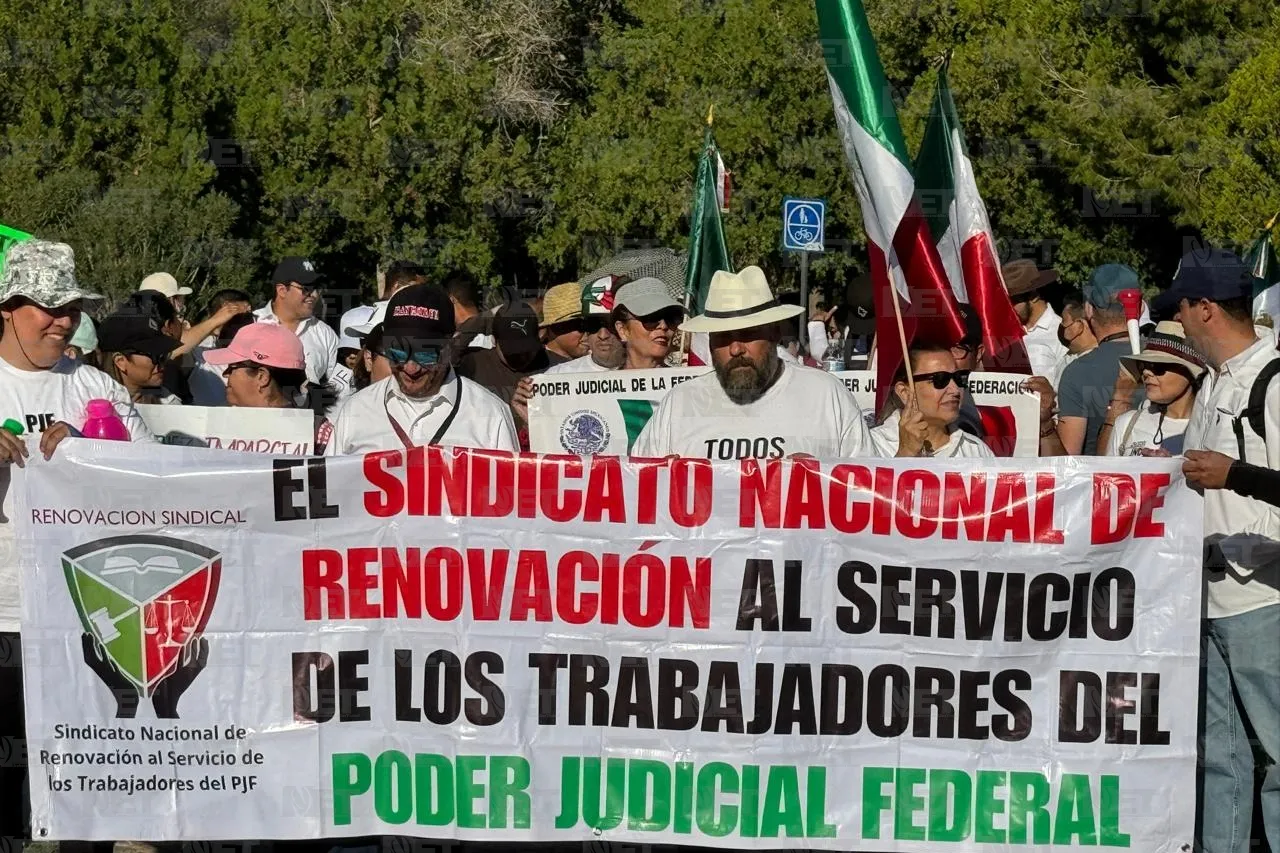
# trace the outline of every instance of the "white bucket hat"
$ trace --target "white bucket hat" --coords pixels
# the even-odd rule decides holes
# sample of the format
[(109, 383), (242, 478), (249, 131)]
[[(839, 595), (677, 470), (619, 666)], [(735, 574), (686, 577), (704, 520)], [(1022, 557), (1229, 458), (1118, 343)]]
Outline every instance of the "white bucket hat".
[(167, 272), (155, 272), (145, 277), (139, 286), (138, 291), (152, 291), (160, 293), (171, 299), (177, 296), (187, 296), (193, 293), (191, 287), (181, 286), (174, 276)]
[(680, 327), (681, 332), (700, 333), (727, 332), (767, 325), (804, 314), (803, 306), (780, 304), (774, 297), (763, 271), (755, 266), (748, 266), (738, 274), (717, 270), (711, 281), (703, 314), (687, 319)]

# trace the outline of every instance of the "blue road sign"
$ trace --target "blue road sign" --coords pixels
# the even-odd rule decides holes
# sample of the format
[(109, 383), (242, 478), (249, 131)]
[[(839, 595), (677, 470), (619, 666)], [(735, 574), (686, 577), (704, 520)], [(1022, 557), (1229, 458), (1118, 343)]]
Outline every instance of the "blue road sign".
[(786, 197), (783, 204), (783, 248), (787, 250), (813, 252), (824, 252), (825, 204), (824, 199), (810, 199)]

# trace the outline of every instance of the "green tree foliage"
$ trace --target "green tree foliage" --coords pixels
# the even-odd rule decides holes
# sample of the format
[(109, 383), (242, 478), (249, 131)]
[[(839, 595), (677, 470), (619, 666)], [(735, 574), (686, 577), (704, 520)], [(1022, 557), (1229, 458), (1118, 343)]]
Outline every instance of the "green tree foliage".
[[(866, 262), (861, 218), (835, 130), (823, 67), (811, 0), (54, 0), (17, 0), (0, 9), (0, 221), (74, 244), (85, 281), (118, 296), (149, 271), (165, 268), (197, 287), (242, 286), (262, 292), (269, 267), (285, 252), (313, 253), (349, 294), (370, 295), (376, 267), (398, 256), (423, 261), (435, 272), (465, 266), (486, 280), (528, 285), (575, 275), (621, 248), (657, 244), (684, 248), (695, 160), (708, 105), (715, 104), (717, 141), (734, 176), (735, 196), (724, 226), (736, 264), (760, 263), (786, 289), (796, 284), (794, 262), (779, 251), (779, 213), (783, 195), (818, 195), (829, 199), (828, 254), (813, 266), (814, 280), (836, 286)], [(1280, 205), (1280, 9), (1266, 0), (865, 0), (911, 146), (922, 132), (938, 60), (950, 51), (953, 89), (1002, 253), (1055, 264), (1076, 282), (1096, 263), (1123, 259), (1143, 269), (1148, 285), (1162, 284), (1191, 239), (1243, 245)]]

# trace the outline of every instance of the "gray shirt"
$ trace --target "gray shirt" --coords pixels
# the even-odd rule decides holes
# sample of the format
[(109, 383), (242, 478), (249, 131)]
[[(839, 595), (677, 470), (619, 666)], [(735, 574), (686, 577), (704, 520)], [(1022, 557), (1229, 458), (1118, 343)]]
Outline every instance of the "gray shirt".
[[(1094, 349), (1077, 359), (1064, 370), (1058, 390), (1058, 408), (1060, 417), (1078, 417), (1087, 419), (1085, 439), (1081, 455), (1098, 455), (1097, 439), (1113, 395), (1122, 357), (1130, 354), (1127, 333), (1122, 333), (1117, 337), (1105, 340)], [(1132, 404), (1134, 408), (1140, 406), (1146, 395), (1140, 387), (1133, 395)]]

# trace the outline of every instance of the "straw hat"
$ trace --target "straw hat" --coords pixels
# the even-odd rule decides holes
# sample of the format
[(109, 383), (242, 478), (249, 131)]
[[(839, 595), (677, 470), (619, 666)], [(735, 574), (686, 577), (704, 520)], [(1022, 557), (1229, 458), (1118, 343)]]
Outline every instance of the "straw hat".
[(548, 289), (543, 296), (542, 310), (543, 318), (538, 328), (543, 328), (565, 322), (580, 319), (582, 315), (581, 296), (581, 287), (576, 281), (556, 285)]
[(1206, 372), (1206, 365), (1204, 359), (1187, 341), (1182, 324), (1174, 321), (1165, 321), (1159, 323), (1146, 341), (1140, 353), (1136, 356), (1125, 356), (1120, 359), (1123, 367), (1136, 381), (1141, 381), (1142, 365), (1151, 363), (1170, 364), (1184, 367), (1194, 378), (1198, 378)]
[(806, 310), (800, 305), (782, 305), (776, 300), (762, 270), (750, 265), (737, 274), (718, 270), (711, 280), (703, 314), (687, 319), (680, 327), (681, 332), (723, 332), (764, 326), (800, 315)]

